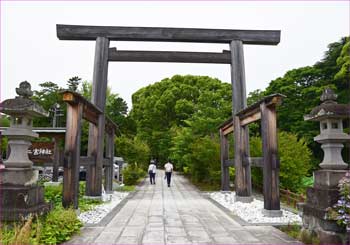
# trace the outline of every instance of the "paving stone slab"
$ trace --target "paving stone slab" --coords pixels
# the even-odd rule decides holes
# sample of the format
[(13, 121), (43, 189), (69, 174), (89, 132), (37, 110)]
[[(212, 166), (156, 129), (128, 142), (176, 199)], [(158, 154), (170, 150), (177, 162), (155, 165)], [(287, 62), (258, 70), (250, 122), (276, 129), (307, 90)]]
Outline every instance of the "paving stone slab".
[(166, 187), (161, 175), (157, 174), (157, 185), (151, 185), (146, 180), (143, 185), (137, 188), (137, 192), (118, 210), (105, 226), (97, 227), (87, 227), (83, 228), (80, 235), (74, 237), (68, 244), (178, 244), (256, 244), (297, 243), (297, 241), (289, 237), (284, 233), (271, 226), (254, 226), (241, 223), (231, 214), (225, 210), (214, 204), (204, 196), (182, 176), (175, 174), (170, 188)]
[(94, 242), (100, 244), (114, 244), (116, 240), (117, 237), (119, 236), (120, 232), (115, 233), (113, 232), (102, 232), (96, 239)]
[(166, 239), (166, 244), (192, 244), (192, 243), (186, 236), (180, 237), (182, 236), (167, 236)]
[(130, 237), (140, 237), (144, 230), (144, 227), (136, 226), (138, 227), (134, 227), (130, 226), (132, 227), (125, 227), (125, 228), (122, 233), (121, 236)]
[(124, 236), (120, 237), (117, 241), (116, 244), (128, 244), (132, 245), (139, 244), (139, 238), (134, 236)]

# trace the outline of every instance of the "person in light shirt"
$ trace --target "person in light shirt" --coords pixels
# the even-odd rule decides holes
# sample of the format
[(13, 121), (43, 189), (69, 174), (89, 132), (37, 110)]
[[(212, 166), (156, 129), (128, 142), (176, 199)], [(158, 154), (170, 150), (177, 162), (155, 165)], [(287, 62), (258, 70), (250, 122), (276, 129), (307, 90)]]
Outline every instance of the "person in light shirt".
[(155, 182), (156, 168), (155, 161), (153, 160), (151, 160), (150, 163), (148, 170), (149, 175), (150, 179), (150, 184), (155, 184)]
[(164, 166), (166, 178), (167, 180), (167, 184), (169, 188), (170, 186), (171, 181), (171, 177), (173, 170), (173, 163), (172, 165), (170, 161), (168, 161)]

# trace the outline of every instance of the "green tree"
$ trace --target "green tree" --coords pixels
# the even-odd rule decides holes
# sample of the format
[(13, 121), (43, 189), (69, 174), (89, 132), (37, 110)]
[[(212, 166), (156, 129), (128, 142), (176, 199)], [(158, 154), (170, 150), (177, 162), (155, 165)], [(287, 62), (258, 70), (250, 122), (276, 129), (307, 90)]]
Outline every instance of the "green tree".
[(117, 155), (122, 157), (130, 164), (137, 164), (137, 166), (142, 167), (140, 168), (146, 169), (148, 165), (150, 157), (150, 151), (148, 145), (138, 138), (136, 137), (132, 139), (127, 136), (122, 135), (122, 136), (116, 138), (115, 143), (117, 147), (116, 146), (116, 151)]
[(337, 66), (341, 67), (340, 68), (338, 72), (336, 73), (334, 78), (337, 80), (341, 80), (346, 79), (344, 80), (349, 80), (350, 76), (350, 38), (348, 37), (345, 38), (345, 43), (343, 46), (339, 56), (336, 61)]
[[(117, 124), (121, 134), (122, 133), (134, 135), (136, 130), (134, 121), (128, 116), (128, 110), (127, 103), (117, 94), (112, 93), (110, 87), (107, 87), (106, 100), (105, 113), (113, 122)], [(78, 92), (85, 98), (91, 102), (92, 87), (92, 83), (85, 81), (82, 84), (81, 88)]]
[[(62, 96), (59, 91), (63, 90), (55, 83), (51, 82), (45, 82), (40, 84), (39, 85), (41, 89), (39, 90), (35, 90), (32, 99), (42, 106), (47, 112), (50, 112), (50, 116), (46, 118), (45, 117), (41, 118), (35, 118), (33, 121), (33, 125), (37, 127), (52, 127), (53, 110), (54, 104), (59, 103), (61, 110), (62, 108), (64, 115), (66, 110), (66, 106), (65, 104), (62, 100)], [(61, 126), (65, 124), (65, 118), (63, 115), (61, 122), (62, 123), (58, 126)]]
[(299, 138), (303, 137), (306, 141), (308, 145), (312, 150), (315, 158), (313, 161), (313, 169), (318, 168), (318, 164), (321, 160), (323, 155), (322, 151), (318, 144), (313, 141), (313, 137), (319, 134), (319, 125), (316, 123), (307, 122), (303, 120), (303, 116), (309, 113), (315, 107), (320, 104), (320, 97), (325, 88), (329, 87), (335, 90), (338, 95), (338, 103), (350, 103), (349, 91), (349, 78), (347, 70), (349, 57), (349, 38), (343, 38), (338, 42), (330, 43), (323, 59), (312, 66), (302, 67), (288, 71), (284, 76), (273, 80), (262, 94), (266, 95), (274, 93), (280, 93), (287, 96), (284, 100), (282, 105), (278, 109), (278, 126), (281, 130), (297, 134)]
[(78, 91), (78, 88), (80, 84), (82, 79), (77, 76), (75, 76), (71, 78), (67, 81), (68, 90), (70, 90), (76, 92)]
[(189, 75), (185, 76), (176, 75), (171, 78), (168, 78), (139, 90), (132, 95), (133, 107), (130, 115), (136, 123), (137, 131), (137, 135), (146, 142), (150, 147), (152, 156), (156, 157), (161, 162), (165, 161), (172, 153), (170, 150), (174, 144), (173, 137), (175, 137), (174, 131), (176, 127), (190, 127), (193, 134), (198, 135), (198, 137), (217, 133), (217, 126), (231, 115), (231, 85), (209, 77), (203, 76), (193, 76)]
[(218, 142), (218, 138), (212, 138), (209, 136), (205, 136), (195, 140), (195, 141), (191, 146), (191, 163), (190, 167), (193, 180), (197, 182), (202, 182), (212, 184), (219, 184), (221, 179), (221, 174), (220, 151), (220, 146)]

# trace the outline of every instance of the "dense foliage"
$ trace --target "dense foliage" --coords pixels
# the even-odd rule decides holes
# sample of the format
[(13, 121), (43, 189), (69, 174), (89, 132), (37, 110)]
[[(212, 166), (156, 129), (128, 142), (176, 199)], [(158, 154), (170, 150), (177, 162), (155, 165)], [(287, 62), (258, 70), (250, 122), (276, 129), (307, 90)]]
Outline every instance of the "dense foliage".
[[(220, 166), (219, 157), (219, 148), (217, 134), (217, 127), (231, 115), (231, 85), (212, 78), (191, 75), (183, 76), (176, 75), (141, 89), (132, 95), (133, 109), (130, 114), (136, 125), (136, 137), (146, 143), (150, 149), (150, 157), (156, 158), (159, 162), (163, 162), (169, 158), (174, 161), (176, 168), (190, 175), (194, 181), (213, 183), (219, 181)], [(306, 176), (310, 176), (312, 170), (316, 169), (322, 157), (322, 151), (317, 143), (312, 140), (319, 132), (319, 127), (318, 123), (305, 122), (302, 117), (311, 111), (313, 107), (320, 104), (320, 97), (325, 87), (332, 87), (339, 96), (338, 103), (349, 103), (349, 38), (343, 38), (339, 42), (331, 43), (328, 48), (323, 59), (312, 66), (302, 67), (288, 71), (284, 76), (271, 81), (269, 85), (264, 91), (256, 90), (249, 94), (248, 104), (255, 102), (264, 96), (275, 93), (280, 93), (286, 95), (283, 105), (278, 108), (278, 126), (281, 133), (279, 137), (281, 165), (281, 187), (300, 192), (310, 181)], [(249, 126), (253, 145), (258, 144), (254, 137), (260, 137), (260, 127), (257, 123)], [(254, 178), (259, 182), (259, 171), (253, 170)], [(251, 146), (251, 154), (255, 156), (257, 150), (256, 146)], [(348, 157), (346, 151), (343, 151), (346, 160)], [(134, 155), (132, 151), (125, 155)], [(313, 150), (312, 155), (307, 147)], [(345, 128), (349, 124), (345, 122)]]
[[(311, 152), (307, 146), (303, 138), (298, 140), (295, 134), (284, 132), (279, 132), (278, 137), (278, 142), (280, 162), (280, 186), (281, 188), (290, 190), (294, 192), (298, 192), (303, 191), (305, 187), (303, 179), (307, 174), (310, 168), (311, 160)], [(250, 146), (251, 156), (255, 157), (262, 156), (262, 142), (260, 137), (251, 137), (250, 142)], [(262, 186), (262, 172), (260, 168), (258, 169), (253, 168), (252, 173), (253, 181), (258, 184)]]
[(117, 137), (115, 142), (117, 147), (116, 152), (118, 156), (123, 156), (125, 161), (131, 164), (138, 164), (141, 168), (146, 169), (148, 165), (149, 156), (150, 154), (150, 150), (147, 144), (145, 143), (137, 137), (132, 138), (129, 136), (122, 135), (121, 137)]
[(133, 108), (131, 112), (131, 116), (136, 123), (137, 129), (137, 135), (149, 145), (152, 157), (158, 159), (158, 162), (164, 162), (168, 159), (172, 152), (170, 150), (175, 142), (172, 141), (178, 134), (178, 130), (182, 128), (191, 128), (191, 133), (199, 137), (217, 133), (217, 126), (229, 116), (231, 111), (231, 88), (230, 84), (223, 83), (216, 79), (208, 77), (186, 75), (188, 76), (182, 76), (177, 75), (171, 78), (168, 78), (154, 84), (141, 89), (132, 95)]
[[(313, 137), (319, 134), (319, 125), (314, 122), (307, 122), (303, 120), (303, 116), (309, 113), (316, 106), (320, 104), (320, 97), (323, 91), (327, 87), (332, 88), (338, 95), (337, 103), (350, 103), (350, 83), (349, 66), (350, 62), (349, 43), (349, 37), (341, 39), (339, 42), (330, 43), (323, 59), (312, 66), (302, 67), (288, 71), (284, 76), (271, 81), (265, 91), (258, 90), (251, 93), (248, 100), (251, 103), (266, 95), (274, 93), (280, 93), (288, 96), (283, 100), (283, 105), (278, 108), (278, 126), (280, 130), (294, 133), (305, 139), (309, 147), (311, 148), (316, 159), (313, 162), (313, 169), (315, 169), (321, 160), (323, 153), (318, 144), (313, 141)], [(346, 160), (350, 160), (345, 149), (343, 153)], [(348, 121), (345, 121), (345, 128), (349, 125)]]
[(26, 220), (22, 222), (12, 223), (2, 223), (0, 231), (0, 243), (5, 245), (10, 244), (60, 244), (70, 239), (73, 234), (78, 233), (82, 224), (77, 218), (77, 215), (73, 209), (64, 209), (61, 207), (56, 207), (46, 215), (39, 217), (30, 217)]
[(140, 167), (135, 163), (136, 164), (128, 164), (128, 166), (124, 169), (123, 170), (123, 183), (130, 186), (135, 185), (143, 178), (146, 176), (146, 172)]
[[(63, 187), (61, 183), (60, 185), (56, 186), (45, 186), (45, 190), (44, 194), (45, 200), (47, 202), (53, 203), (54, 207), (62, 207), (62, 189)], [(102, 203), (102, 201), (97, 199), (92, 199), (84, 198), (85, 192), (85, 182), (81, 181), (79, 184), (79, 194), (78, 198), (79, 208), (82, 212), (87, 211), (91, 209), (95, 206)]]

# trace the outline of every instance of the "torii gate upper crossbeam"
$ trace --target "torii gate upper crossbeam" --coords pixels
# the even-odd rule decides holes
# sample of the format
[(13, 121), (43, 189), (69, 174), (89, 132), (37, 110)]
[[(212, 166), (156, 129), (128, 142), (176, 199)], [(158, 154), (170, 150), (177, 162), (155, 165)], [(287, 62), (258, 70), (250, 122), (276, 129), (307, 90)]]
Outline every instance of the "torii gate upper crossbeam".
[(188, 42), (211, 43), (229, 43), (233, 40), (241, 40), (245, 44), (268, 45), (277, 45), (280, 41), (280, 30), (243, 30), (221, 29), (184, 28), (147, 27), (129, 27), (107, 26), (92, 26), (70, 25), (65, 25), (57, 24), (57, 37), (61, 40), (88, 40), (95, 41), (97, 37), (105, 37), (112, 41), (148, 41), (171, 42)]

